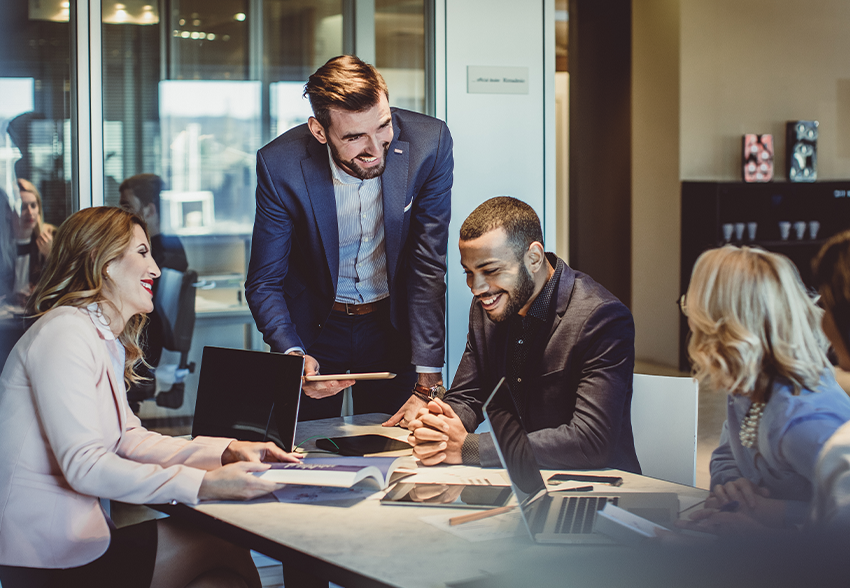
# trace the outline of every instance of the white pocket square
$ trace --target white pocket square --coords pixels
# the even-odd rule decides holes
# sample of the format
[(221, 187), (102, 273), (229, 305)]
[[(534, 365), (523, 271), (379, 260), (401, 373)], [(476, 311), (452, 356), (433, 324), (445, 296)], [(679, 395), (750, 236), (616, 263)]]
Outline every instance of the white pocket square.
[(413, 203), (413, 199), (412, 198), (411, 202), (406, 205), (403, 210), (405, 213), (411, 208)]

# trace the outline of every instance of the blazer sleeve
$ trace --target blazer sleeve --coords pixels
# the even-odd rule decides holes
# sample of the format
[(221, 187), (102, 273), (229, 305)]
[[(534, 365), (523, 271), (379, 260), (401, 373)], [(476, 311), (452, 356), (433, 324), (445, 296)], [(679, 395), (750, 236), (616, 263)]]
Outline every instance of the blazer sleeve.
[(284, 205), (272, 179), (262, 151), (257, 154), (257, 172), (256, 209), (250, 265), (246, 285), (246, 298), (259, 331), (264, 334), (264, 339), (274, 352), (284, 352), (294, 347), (306, 349), (297, 333), (284, 296), (284, 279), (287, 274), (293, 228), (291, 216)]
[(625, 407), (630, 406), (634, 366), (634, 324), (630, 311), (617, 300), (598, 305), (588, 316), (582, 329), (576, 358), (581, 366), (576, 392), (575, 410), (570, 421), (554, 428), (540, 429), (529, 434), (534, 453), (542, 468), (565, 468), (594, 469), (607, 467), (620, 441), (619, 437), (623, 427), (623, 419), (630, 417)]
[[(56, 319), (42, 331), (31, 347), (26, 361), (33, 396), (51, 449), (68, 484), (78, 493), (132, 503), (154, 503), (175, 500), (191, 504), (196, 502), (205, 471), (185, 465), (160, 465), (152, 463), (139, 463), (110, 450), (105, 441), (103, 427), (118, 423), (118, 418), (103, 420), (103, 403), (108, 402), (116, 409), (104, 366), (106, 352), (98, 348), (102, 343), (95, 335), (80, 328), (79, 319), (71, 316)], [(131, 430), (129, 438), (123, 441), (121, 451), (126, 451), (125, 443), (130, 444), (131, 454), (154, 456), (170, 452), (171, 458), (166, 464), (185, 458), (190, 461), (209, 463), (209, 448), (196, 450), (197, 454), (190, 459), (189, 451), (178, 449), (183, 443), (175, 439), (154, 451), (150, 444), (155, 434), (148, 435), (147, 445), (142, 441), (145, 436)]]
[(444, 364), (445, 333), (446, 285), (445, 281), (448, 232), (451, 213), (451, 190), (453, 182), (453, 141), (447, 126), (441, 122), (437, 151), (432, 171), (413, 200), (409, 232), (410, 270), (407, 274), (408, 311), (412, 353), (411, 362), (418, 366), (440, 367)]
[(722, 484), (739, 479), (743, 476), (737, 465), (731, 446), (730, 441), (728, 425), (728, 421), (724, 421), (720, 438), (719, 445), (712, 453), (710, 464), (710, 473), (711, 477), (710, 484), (711, 488), (718, 484)]

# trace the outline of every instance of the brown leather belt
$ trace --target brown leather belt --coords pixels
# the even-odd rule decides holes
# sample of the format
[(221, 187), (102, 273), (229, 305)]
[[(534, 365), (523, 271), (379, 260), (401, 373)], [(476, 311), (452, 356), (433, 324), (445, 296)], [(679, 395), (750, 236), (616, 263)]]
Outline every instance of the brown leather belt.
[(369, 314), (378, 310), (385, 304), (389, 302), (389, 297), (371, 303), (357, 304), (334, 302), (332, 309), (335, 311), (341, 312), (351, 316), (359, 316)]

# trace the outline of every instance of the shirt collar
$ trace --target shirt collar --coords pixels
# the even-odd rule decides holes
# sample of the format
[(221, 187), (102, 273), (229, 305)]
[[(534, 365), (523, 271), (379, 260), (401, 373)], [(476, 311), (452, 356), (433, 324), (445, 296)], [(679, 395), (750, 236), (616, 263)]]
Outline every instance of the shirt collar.
[(108, 340), (115, 340), (116, 338), (114, 334), (110, 328), (106, 318), (98, 302), (93, 302), (86, 307), (85, 309), (88, 313), (91, 320), (103, 339)]
[(553, 275), (549, 279), (540, 293), (533, 302), (529, 310), (528, 315), (542, 321), (546, 321), (550, 305), (555, 291), (558, 285), (561, 274), (563, 270), (564, 264), (562, 260), (558, 259)]

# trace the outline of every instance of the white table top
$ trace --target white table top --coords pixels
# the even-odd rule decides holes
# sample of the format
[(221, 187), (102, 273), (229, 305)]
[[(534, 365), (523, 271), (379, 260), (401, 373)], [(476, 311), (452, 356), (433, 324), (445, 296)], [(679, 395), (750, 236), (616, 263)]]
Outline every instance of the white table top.
[[(444, 531), (419, 519), (440, 514), (463, 514), (470, 511), (437, 507), (397, 506), (382, 505), (376, 500), (364, 500), (352, 505), (281, 503), (270, 496), (249, 502), (209, 502), (193, 507), (194, 513), (179, 506), (174, 514), (181, 515), (201, 513), (227, 524), (236, 534), (230, 538), (272, 557), (310, 566), (335, 583), (346, 585), (385, 585), (415, 588), (434, 587), (471, 579), (532, 562), (573, 557), (581, 559), (588, 549), (621, 550), (619, 546), (581, 547), (538, 545), (532, 542), (524, 528), (519, 526), (513, 537), (477, 542), (472, 542)], [(297, 443), (314, 435), (335, 436), (375, 433), (401, 438), (407, 437), (407, 430), (396, 428), (383, 428), (379, 425), (387, 416), (375, 414), (299, 423), (296, 437)], [(674, 492), (692, 502), (705, 497), (706, 491), (614, 470), (598, 473), (622, 475), (624, 482), (617, 492), (643, 491)], [(480, 468), (449, 467), (481, 472)], [(308, 441), (303, 447), (314, 448), (313, 441)], [(246, 543), (246, 537), (256, 541)]]

